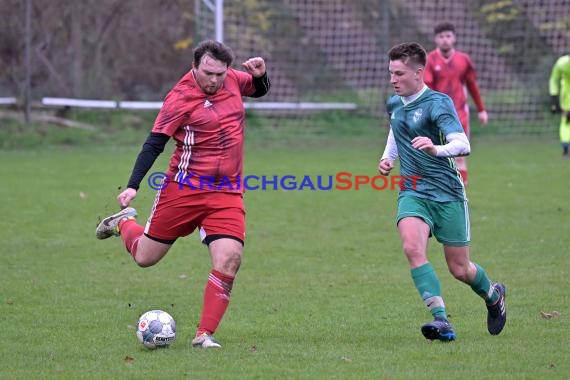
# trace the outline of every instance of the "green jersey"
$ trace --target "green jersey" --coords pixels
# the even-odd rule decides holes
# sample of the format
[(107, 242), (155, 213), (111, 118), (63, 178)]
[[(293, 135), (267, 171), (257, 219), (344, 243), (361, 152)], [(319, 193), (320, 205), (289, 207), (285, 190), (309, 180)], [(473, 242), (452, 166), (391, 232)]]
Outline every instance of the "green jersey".
[(570, 55), (566, 55), (559, 58), (553, 66), (549, 82), (549, 89), (550, 95), (559, 95), (560, 103), (561, 108), (566, 111), (570, 110)]
[(455, 201), (466, 201), (465, 189), (453, 157), (435, 157), (412, 147), (411, 141), (416, 137), (423, 136), (430, 138), (434, 145), (443, 145), (447, 143), (445, 136), (451, 133), (464, 133), (451, 99), (447, 95), (425, 88), (424, 92), (416, 99), (406, 105), (400, 96), (395, 95), (387, 100), (387, 111), (390, 116), (390, 125), (396, 144), (400, 161), (400, 175), (406, 179), (400, 190), (400, 196), (409, 195), (440, 202)]

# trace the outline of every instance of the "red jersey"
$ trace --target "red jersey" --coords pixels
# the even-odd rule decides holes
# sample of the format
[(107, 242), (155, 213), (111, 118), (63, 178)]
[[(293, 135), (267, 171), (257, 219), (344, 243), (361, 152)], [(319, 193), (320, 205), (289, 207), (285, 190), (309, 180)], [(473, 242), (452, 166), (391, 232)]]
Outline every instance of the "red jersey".
[(171, 157), (167, 174), (171, 180), (188, 185), (193, 189), (214, 190), (229, 192), (242, 192), (240, 183), (243, 167), (243, 154), (245, 123), (245, 112), (242, 97), (255, 94), (252, 75), (229, 68), (223, 86), (213, 95), (206, 95), (196, 82), (192, 71), (188, 72), (173, 88), (167, 95), (153, 126), (152, 132), (165, 134), (172, 137), (176, 142), (176, 147)]
[(456, 50), (449, 58), (445, 58), (437, 48), (428, 54), (427, 59), (427, 63), (425, 69), (424, 80), (428, 87), (436, 91), (444, 93), (450, 96), (460, 117), (468, 113), (468, 108), (466, 90), (467, 89), (473, 98), (479, 113), (485, 110), (476, 81), (476, 73), (470, 58), (467, 54)]

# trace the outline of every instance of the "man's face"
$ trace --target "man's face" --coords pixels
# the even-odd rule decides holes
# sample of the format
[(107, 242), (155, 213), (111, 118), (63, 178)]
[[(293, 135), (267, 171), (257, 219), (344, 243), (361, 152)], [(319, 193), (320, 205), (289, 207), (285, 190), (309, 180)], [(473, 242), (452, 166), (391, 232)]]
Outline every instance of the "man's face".
[(226, 77), (228, 68), (226, 63), (215, 59), (209, 55), (205, 54), (202, 58), (198, 66), (193, 66), (194, 70), (196, 81), (203, 92), (208, 95), (213, 95), (220, 89)]
[(443, 31), (437, 34), (436, 33), (434, 40), (437, 47), (439, 49), (444, 53), (448, 52), (453, 48), (456, 41), (456, 38), (454, 32), (450, 31)]
[(422, 67), (414, 68), (409, 66), (401, 60), (391, 60), (389, 64), (390, 82), (393, 87), (396, 94), (404, 97), (412, 95), (420, 91), (423, 85), (422, 77), (423, 69)]

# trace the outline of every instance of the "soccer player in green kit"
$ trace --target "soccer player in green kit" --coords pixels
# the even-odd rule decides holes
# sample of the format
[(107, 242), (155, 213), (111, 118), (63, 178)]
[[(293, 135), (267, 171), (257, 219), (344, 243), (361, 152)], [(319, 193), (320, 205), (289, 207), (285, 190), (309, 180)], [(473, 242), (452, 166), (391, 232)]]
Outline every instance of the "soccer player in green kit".
[(551, 109), (553, 113), (562, 113), (559, 131), (563, 151), (562, 156), (566, 158), (570, 157), (569, 148), (570, 150), (570, 55), (566, 55), (560, 56), (552, 68), (549, 80), (549, 90), (552, 101)]
[[(469, 249), (470, 235), (468, 205), (464, 186), (453, 157), (470, 154), (470, 145), (461, 125), (452, 101), (447, 95), (431, 90), (425, 85), (423, 77), (427, 51), (418, 43), (404, 43), (393, 47), (389, 52), (389, 70), (391, 83), (396, 93), (387, 100), (387, 111), (390, 116), (390, 130), (386, 147), (378, 166), (381, 175), (388, 175), (394, 166), (394, 161), (398, 156), (400, 160), (400, 174), (407, 179), (398, 197), (397, 225), (402, 242), (404, 253), (410, 265), (412, 278), (415, 286), (434, 319), (420, 328), (425, 338), (432, 340), (451, 341), (456, 339), (456, 334), (448, 319), (439, 280), (427, 257), (428, 238), (433, 235), (441, 243), (449, 270), (455, 278), (469, 285), (485, 302), (487, 309), (487, 323), (489, 334), (498, 335), (506, 324), (505, 287), (502, 283), (492, 283), (483, 268), (470, 260)], [(410, 176), (421, 176), (415, 184), (411, 184)]]

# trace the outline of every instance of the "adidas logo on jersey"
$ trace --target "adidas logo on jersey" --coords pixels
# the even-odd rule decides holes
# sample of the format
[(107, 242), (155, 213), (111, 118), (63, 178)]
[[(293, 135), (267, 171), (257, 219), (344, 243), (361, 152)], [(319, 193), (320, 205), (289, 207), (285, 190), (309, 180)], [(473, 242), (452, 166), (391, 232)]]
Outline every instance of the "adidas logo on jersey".
[(204, 108), (208, 108), (212, 106), (214, 104), (212, 103), (208, 100), (205, 100), (205, 101), (203, 105)]

